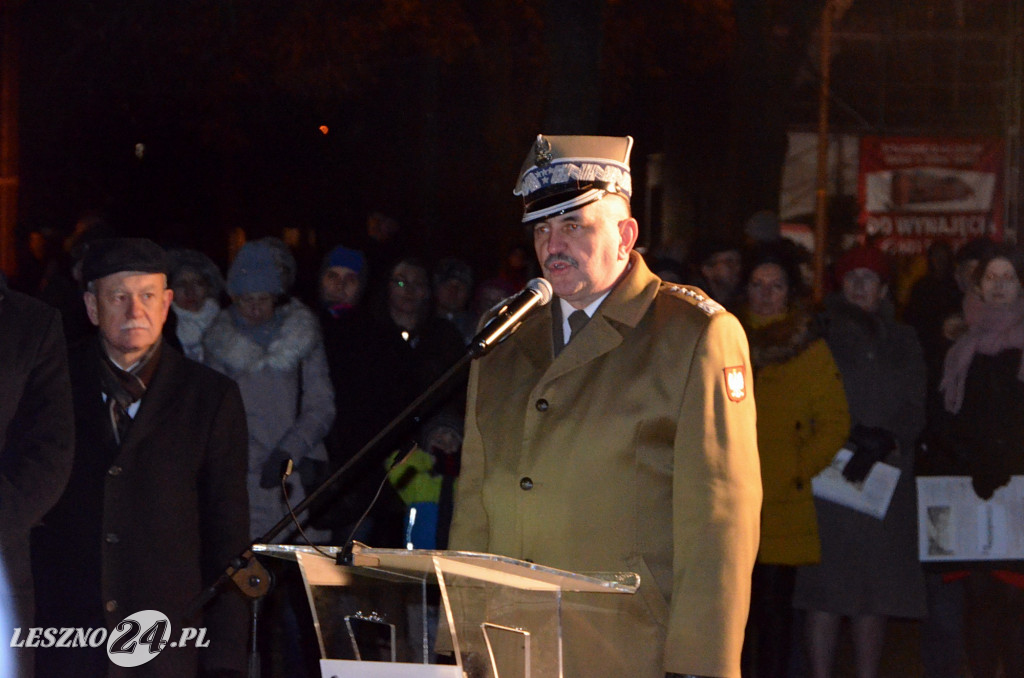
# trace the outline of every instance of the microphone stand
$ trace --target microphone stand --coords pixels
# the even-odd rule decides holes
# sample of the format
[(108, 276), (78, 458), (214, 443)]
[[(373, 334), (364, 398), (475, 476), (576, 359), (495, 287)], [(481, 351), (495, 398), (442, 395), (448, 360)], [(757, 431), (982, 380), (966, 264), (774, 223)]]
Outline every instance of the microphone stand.
[[(417, 420), (437, 402), (444, 390), (468, 365), (471, 361), (484, 355), (499, 342), (510, 336), (519, 328), (521, 318), (538, 302), (534, 302), (509, 317), (502, 317), (501, 312), (489, 321), (468, 346), (466, 353), (346, 462), (336, 470), (314, 490), (264, 534), (250, 543), (243, 552), (231, 560), (228, 566), (218, 579), (194, 598), (185, 612), (185, 620), (194, 619), (200, 610), (210, 602), (229, 581), (233, 581), (243, 594), (252, 600), (253, 634), (261, 600), (269, 592), (272, 582), (270, 574), (253, 553), (253, 545), (260, 543), (269, 543), (293, 522), (292, 513), (298, 516), (324, 494), (357, 463), (412, 419)], [(249, 678), (257, 678), (260, 673), (254, 635), (251, 640), (252, 653), (249, 664)], [(337, 557), (339, 564), (351, 564), (353, 542), (349, 539)], [(550, 294), (540, 305), (545, 305), (550, 299)]]

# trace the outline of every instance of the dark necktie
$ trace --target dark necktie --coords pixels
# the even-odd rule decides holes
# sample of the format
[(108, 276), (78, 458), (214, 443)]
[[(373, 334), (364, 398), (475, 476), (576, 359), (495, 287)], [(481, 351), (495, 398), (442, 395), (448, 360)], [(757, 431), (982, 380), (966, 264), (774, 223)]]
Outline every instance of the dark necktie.
[(575, 310), (568, 316), (568, 321), (570, 328), (570, 334), (569, 341), (571, 341), (583, 328), (589, 320), (589, 317), (584, 310)]

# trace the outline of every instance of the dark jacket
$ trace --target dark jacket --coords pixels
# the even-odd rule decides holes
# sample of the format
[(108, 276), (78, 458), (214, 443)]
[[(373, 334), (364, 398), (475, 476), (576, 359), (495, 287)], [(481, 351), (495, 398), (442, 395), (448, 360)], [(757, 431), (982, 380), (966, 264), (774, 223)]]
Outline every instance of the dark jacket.
[[(325, 440), (332, 470), (344, 465), (420, 394), (404, 361), (406, 347), (395, 344), (389, 330), (361, 308), (354, 308), (335, 315), (325, 311), (321, 317), (325, 347), (335, 398), (336, 416), (333, 427)], [(369, 507), (385, 473), (384, 458), (414, 432), (407, 426), (387, 440), (355, 466), (338, 482), (325, 503), (329, 508), (327, 514), (321, 517), (321, 524), (334, 530), (334, 540), (339, 543), (347, 538), (359, 517)], [(373, 533), (361, 535), (363, 540), (376, 546), (398, 545), (400, 536), (400, 508), (394, 514), (390, 511), (399, 501), (385, 487), (386, 500), (375, 505), (372, 517)]]
[(60, 501), (33, 536), (39, 626), (113, 628), (127, 616), (141, 610), (159, 610), (171, 620), (171, 640), (180, 637), (182, 626), (207, 627), (208, 649), (167, 648), (141, 667), (125, 669), (109, 664), (104, 650), (46, 649), (37, 654), (40, 676), (113, 676), (182, 678), (196, 675), (198, 660), (208, 667), (242, 670), (245, 665), (246, 609), (236, 590), (226, 590), (205, 611), (204, 618), (186, 623), (182, 617), (193, 597), (209, 584), (248, 543), (248, 502), (246, 488), (246, 422), (239, 390), (231, 380), (163, 345), (154, 376), (120, 448), (116, 445), (100, 387), (101, 349), (95, 338), (72, 349), (70, 360), (75, 412), (77, 453), (71, 481)]
[[(64, 488), (71, 470), (74, 438), (71, 395), (65, 346), (59, 313), (45, 304), (8, 288), (0, 274), (0, 552), (17, 618), (15, 626), (32, 626), (32, 580), (29, 555), (29, 531), (56, 502)], [(3, 638), (10, 639), (10, 631)]]
[(1010, 475), (1024, 475), (1024, 383), (1017, 376), (1021, 360), (1021, 349), (1007, 349), (995, 355), (975, 354), (968, 370), (961, 409), (954, 415), (949, 414), (946, 429), (948, 443), (962, 473), (967, 473), (978, 479), (976, 484), (987, 485), (991, 491), (1008, 483)]

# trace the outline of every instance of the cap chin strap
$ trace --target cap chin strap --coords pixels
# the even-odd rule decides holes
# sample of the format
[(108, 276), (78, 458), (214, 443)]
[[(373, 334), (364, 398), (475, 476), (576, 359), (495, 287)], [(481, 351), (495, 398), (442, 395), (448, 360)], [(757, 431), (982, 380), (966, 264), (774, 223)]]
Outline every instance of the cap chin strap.
[(527, 210), (522, 219), (523, 224), (534, 221), (553, 215), (560, 215), (579, 208), (597, 201), (601, 199), (609, 193), (605, 189), (591, 188), (583, 193), (567, 201), (561, 202), (555, 205), (543, 208), (533, 211)]

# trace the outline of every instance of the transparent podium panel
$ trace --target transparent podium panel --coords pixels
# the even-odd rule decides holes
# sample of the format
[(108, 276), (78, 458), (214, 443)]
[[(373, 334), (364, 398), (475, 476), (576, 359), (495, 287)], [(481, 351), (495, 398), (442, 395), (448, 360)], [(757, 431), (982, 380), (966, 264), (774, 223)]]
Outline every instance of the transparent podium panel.
[[(355, 544), (351, 565), (337, 565), (337, 547), (320, 547), (320, 554), (311, 547), (279, 545), (255, 545), (253, 552), (296, 560), (301, 568), (320, 645), (323, 676), (367, 675), (396, 676), (467, 676), (471, 678), (556, 678), (562, 676), (563, 611), (562, 594), (566, 591), (600, 594), (627, 594), (636, 592), (640, 578), (632, 573), (572, 573), (499, 556), (471, 552), (374, 549)], [(373, 673), (344, 673), (350, 662), (392, 663), (392, 667), (373, 666)]]

